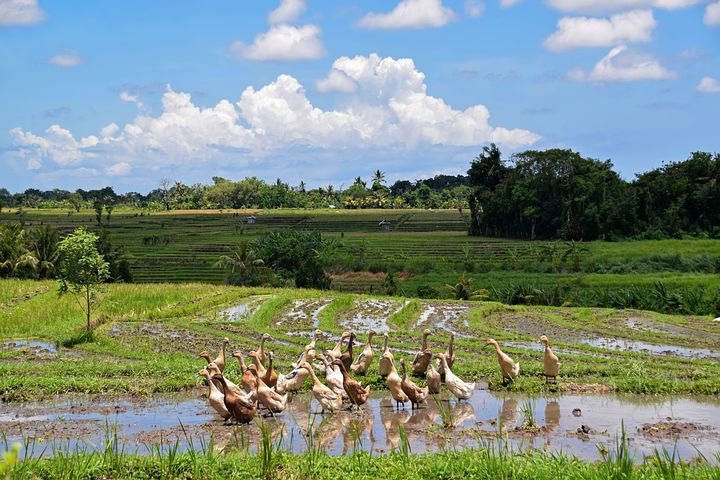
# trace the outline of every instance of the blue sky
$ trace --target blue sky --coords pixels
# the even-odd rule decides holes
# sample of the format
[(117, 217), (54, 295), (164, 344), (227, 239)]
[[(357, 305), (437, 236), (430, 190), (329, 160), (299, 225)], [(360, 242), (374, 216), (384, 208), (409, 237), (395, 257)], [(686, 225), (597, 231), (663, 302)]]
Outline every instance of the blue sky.
[(611, 160), (626, 179), (668, 161), (682, 160), (695, 150), (718, 151), (720, 98), (720, 0), (394, 0), (390, 1), (310, 0), (256, 1), (244, 0), (94, 2), (46, 0), (0, 0), (0, 144), (1, 186), (20, 192), (26, 188), (92, 188), (111, 185), (120, 191), (149, 191), (163, 179), (208, 183), (216, 175), (236, 179), (251, 175), (311, 185), (347, 184), (357, 175), (366, 176), (379, 167), (390, 180), (423, 178), (437, 173), (462, 174), (483, 145), (495, 140), (506, 156), (528, 148), (569, 147), (587, 156)]

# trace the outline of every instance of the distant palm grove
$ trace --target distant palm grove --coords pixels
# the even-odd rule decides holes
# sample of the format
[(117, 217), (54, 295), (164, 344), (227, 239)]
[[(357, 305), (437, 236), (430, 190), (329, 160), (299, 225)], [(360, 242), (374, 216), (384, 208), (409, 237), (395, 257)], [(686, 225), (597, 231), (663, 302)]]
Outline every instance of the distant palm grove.
[(586, 158), (571, 150), (555, 149), (540, 151), (531, 150), (513, 155), (509, 161), (503, 160), (499, 149), (492, 144), (473, 160), (466, 176), (439, 175), (429, 179), (413, 181), (401, 180), (387, 187), (384, 173), (378, 169), (368, 181), (358, 177), (348, 188), (337, 188), (332, 185), (310, 189), (302, 181), (295, 187), (279, 180), (271, 184), (252, 176), (238, 181), (213, 176), (213, 185), (186, 185), (178, 181), (163, 180), (158, 188), (145, 195), (135, 192), (118, 194), (110, 187), (88, 191), (80, 189), (74, 192), (58, 189), (47, 191), (30, 189), (12, 195), (6, 188), (0, 188), (0, 207), (33, 208), (67, 208), (70, 213), (91, 206), (100, 211), (110, 211), (117, 206), (133, 207), (150, 211), (183, 209), (294, 208), (396, 209), (419, 208), (470, 210), (469, 235), (513, 238), (585, 240), (631, 238), (658, 239), (688, 235), (720, 239), (720, 155), (696, 151), (687, 160), (668, 164), (638, 175), (631, 181), (624, 180), (614, 170), (611, 162)]

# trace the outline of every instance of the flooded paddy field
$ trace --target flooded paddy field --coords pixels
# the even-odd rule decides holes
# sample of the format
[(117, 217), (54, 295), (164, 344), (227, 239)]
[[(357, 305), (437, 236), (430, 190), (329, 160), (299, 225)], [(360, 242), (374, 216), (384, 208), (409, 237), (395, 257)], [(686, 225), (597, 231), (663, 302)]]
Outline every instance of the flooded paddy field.
[(51, 455), (59, 450), (103, 449), (108, 434), (116, 435), (126, 452), (144, 454), (161, 445), (168, 447), (177, 443), (185, 449), (191, 441), (194, 448), (211, 444), (216, 451), (244, 449), (255, 452), (261, 436), (259, 421), (269, 426), (271, 438), (288, 452), (301, 453), (308, 449), (308, 432), (314, 436), (312, 440), (330, 455), (344, 455), (359, 450), (380, 454), (398, 450), (401, 440), (400, 428), (405, 430), (412, 453), (425, 453), (473, 448), (483, 444), (499, 442), (517, 451), (534, 450), (560, 452), (586, 460), (600, 460), (603, 452), (611, 451), (624, 425), (631, 451), (639, 459), (662, 448), (674, 451), (685, 461), (701, 455), (713, 460), (720, 440), (720, 399), (705, 397), (692, 398), (671, 396), (653, 397), (634, 395), (585, 395), (531, 396), (477, 390), (469, 401), (460, 403), (442, 396), (430, 399), (417, 410), (395, 408), (394, 403), (386, 392), (374, 393), (367, 404), (358, 410), (319, 415), (317, 402), (307, 393), (295, 395), (286, 411), (273, 417), (258, 417), (255, 424), (227, 426), (208, 407), (199, 390), (189, 394), (157, 395), (148, 398), (79, 396), (56, 398), (52, 401), (1, 405), (0, 410), (0, 429), (9, 440), (29, 442), (32, 455)]

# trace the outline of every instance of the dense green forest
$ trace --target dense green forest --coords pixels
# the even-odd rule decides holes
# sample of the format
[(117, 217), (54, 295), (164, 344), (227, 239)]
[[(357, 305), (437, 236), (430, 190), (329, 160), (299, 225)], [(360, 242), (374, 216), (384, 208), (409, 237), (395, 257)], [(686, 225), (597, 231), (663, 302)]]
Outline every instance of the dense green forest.
[(135, 192), (118, 194), (110, 187), (88, 191), (80, 189), (74, 192), (58, 189), (47, 191), (28, 189), (15, 195), (0, 187), (0, 207), (66, 208), (70, 211), (92, 206), (101, 211), (123, 206), (149, 210), (270, 208), (342, 208), (351, 209), (374, 208), (437, 208), (470, 209), (472, 213), (470, 235), (536, 239), (565, 239), (584, 240), (630, 238), (654, 239), (680, 237), (684, 235), (720, 238), (720, 155), (696, 151), (686, 160), (668, 164), (638, 175), (631, 181), (626, 181), (614, 170), (611, 162), (587, 158), (572, 150), (552, 149), (541, 151), (530, 150), (516, 154), (505, 161), (496, 145), (491, 145), (473, 160), (467, 176), (438, 175), (434, 178), (414, 181), (400, 180), (387, 187), (384, 172), (377, 170), (368, 181), (359, 177), (347, 188), (337, 188), (332, 185), (310, 189), (301, 181), (296, 187), (279, 180), (271, 184), (252, 176), (238, 181), (214, 177), (212, 185), (186, 185), (177, 181), (163, 180), (158, 188), (145, 195)]

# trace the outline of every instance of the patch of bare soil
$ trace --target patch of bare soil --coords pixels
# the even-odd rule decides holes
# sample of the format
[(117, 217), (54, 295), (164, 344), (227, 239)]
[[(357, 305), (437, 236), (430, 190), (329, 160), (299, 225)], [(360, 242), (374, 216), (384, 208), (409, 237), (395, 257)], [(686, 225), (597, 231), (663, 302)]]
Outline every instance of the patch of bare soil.
[(699, 424), (694, 422), (684, 422), (674, 421), (669, 416), (666, 420), (655, 423), (647, 423), (638, 427), (638, 431), (647, 438), (657, 439), (670, 438), (694, 437), (700, 435), (704, 435), (714, 430), (713, 426)]
[(605, 384), (593, 383), (595, 384), (581, 384), (570, 382), (566, 383), (561, 383), (560, 388), (564, 391), (579, 394), (593, 393), (604, 394), (613, 392), (614, 390), (612, 386)]
[(114, 325), (107, 329), (106, 334), (117, 340), (123, 345), (130, 348), (144, 347), (152, 351), (162, 353), (195, 353), (209, 349), (214, 350), (213, 346), (220, 345), (221, 337), (197, 331), (190, 330), (161, 323), (137, 322), (127, 322)]

